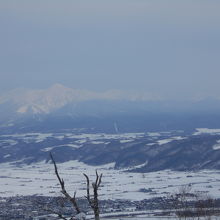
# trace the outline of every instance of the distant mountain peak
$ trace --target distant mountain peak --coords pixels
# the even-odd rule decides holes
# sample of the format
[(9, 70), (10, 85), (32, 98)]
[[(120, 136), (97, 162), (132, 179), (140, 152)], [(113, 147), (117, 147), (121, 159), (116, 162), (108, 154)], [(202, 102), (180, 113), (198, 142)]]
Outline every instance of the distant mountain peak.
[(74, 95), (74, 90), (66, 87), (60, 84), (56, 84), (47, 89), (41, 89), (36, 90), (26, 89), (10, 91), (2, 96), (0, 96), (0, 104), (9, 103), (10, 103), (16, 107), (15, 112), (22, 114), (29, 113), (38, 114), (46, 113), (46, 114), (71, 102), (76, 98)]
[(63, 84), (59, 83), (56, 83), (52, 85), (51, 88), (66, 88)]
[(67, 87), (62, 84), (58, 83), (56, 83), (54, 84), (47, 89), (48, 90), (67, 90), (71, 89), (72, 91), (72, 89)]
[(46, 89), (17, 89), (10, 91), (4, 95), (0, 96), (0, 105), (8, 104), (14, 109), (13, 113), (21, 115), (28, 113), (29, 114), (48, 114), (55, 110), (63, 107), (68, 104), (95, 100), (112, 101), (116, 100), (127, 101), (144, 101), (155, 100), (155, 96), (146, 93), (142, 94), (134, 92), (123, 91), (119, 90), (110, 90), (103, 92), (97, 92), (86, 90), (75, 89), (66, 87), (59, 83), (57, 83)]

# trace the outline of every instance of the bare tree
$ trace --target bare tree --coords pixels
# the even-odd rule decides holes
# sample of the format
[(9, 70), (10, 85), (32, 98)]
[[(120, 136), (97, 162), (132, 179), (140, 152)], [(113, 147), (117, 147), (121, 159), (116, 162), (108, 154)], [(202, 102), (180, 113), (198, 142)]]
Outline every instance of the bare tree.
[[(88, 176), (89, 175), (83, 174), (85, 176), (87, 183), (87, 194), (86, 199), (87, 199), (89, 204), (93, 211), (94, 212), (95, 220), (100, 220), (99, 214), (100, 215), (99, 203), (98, 194), (98, 190), (100, 186), (102, 179), (102, 174), (99, 175), (97, 171), (96, 172), (96, 181), (91, 184), (93, 189), (93, 195), (91, 195), (90, 190), (90, 180)], [(84, 217), (84, 216), (80, 210), (76, 200), (76, 192), (75, 190), (74, 195), (72, 198), (70, 195), (66, 190), (65, 188), (65, 184), (64, 180), (60, 177), (56, 163), (53, 157), (52, 153), (50, 153), (51, 160), (52, 160), (57, 178), (61, 187), (61, 192), (65, 197), (67, 200), (71, 202), (73, 206), (77, 213), (76, 218), (77, 219), (83, 219)], [(54, 213), (56, 214), (61, 218), (65, 219), (65, 217), (60, 214), (62, 213)]]
[(166, 205), (168, 201), (172, 208), (170, 211), (171, 214), (174, 210), (174, 212), (179, 219), (190, 220), (196, 219), (197, 220), (210, 220), (214, 218), (213, 215), (218, 215), (219, 211), (217, 208), (216, 204), (214, 199), (207, 194), (201, 193), (203, 192), (193, 191), (192, 193), (192, 189), (191, 185), (184, 185), (179, 188), (178, 192), (174, 194), (167, 198)]
[(75, 190), (74, 194), (72, 198), (68, 192), (67, 192), (65, 188), (65, 184), (64, 180), (60, 177), (56, 163), (53, 157), (52, 153), (50, 153), (50, 157), (52, 161), (54, 166), (55, 172), (56, 175), (58, 180), (61, 187), (61, 192), (65, 197), (66, 199), (72, 203), (74, 209), (76, 210), (77, 214), (80, 214), (81, 212), (77, 203), (76, 198), (76, 192)]
[(93, 196), (91, 198), (90, 189), (90, 181), (89, 177), (85, 174), (83, 174), (85, 177), (87, 181), (87, 195), (86, 197), (89, 203), (89, 204), (93, 210), (95, 218), (95, 220), (100, 220), (99, 214), (100, 214), (99, 204), (98, 195), (98, 190), (100, 186), (102, 179), (102, 173), (100, 176), (96, 170), (96, 178), (95, 182), (92, 183), (93, 192)]
[(191, 193), (192, 189), (192, 187), (189, 183), (189, 185), (184, 185), (179, 188), (179, 193), (178, 191), (177, 197), (179, 202), (180, 208), (181, 206), (180, 210), (180, 214), (179, 212), (180, 216), (182, 214), (186, 220), (186, 218), (189, 214), (190, 216), (192, 212), (189, 202), (192, 198), (193, 197), (194, 197), (193, 193)]
[(179, 219), (187, 219), (193, 215), (193, 209), (190, 204), (190, 201), (193, 199), (194, 195), (195, 194), (191, 193), (192, 188), (191, 185), (183, 185), (177, 190), (179, 191), (175, 193), (170, 195), (171, 196), (167, 199), (169, 200), (171, 205), (174, 210), (175, 213)]
[(204, 220), (209, 220), (213, 217), (211, 216), (218, 213), (218, 209), (217, 211), (215, 201), (210, 195), (206, 194), (203, 194), (197, 193), (196, 197), (195, 206), (195, 211), (198, 217), (197, 219), (200, 219), (200, 217), (203, 217)]

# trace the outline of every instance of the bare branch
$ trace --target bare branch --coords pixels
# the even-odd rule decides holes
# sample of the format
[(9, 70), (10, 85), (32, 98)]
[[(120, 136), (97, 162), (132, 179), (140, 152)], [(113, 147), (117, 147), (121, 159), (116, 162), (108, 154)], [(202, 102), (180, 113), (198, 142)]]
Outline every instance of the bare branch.
[(74, 200), (76, 196), (76, 190), (74, 193), (74, 198), (73, 196)]
[(87, 185), (87, 195), (86, 197), (90, 205), (94, 212), (95, 218), (95, 220), (99, 220), (99, 212), (100, 214), (99, 206), (98, 193), (98, 189), (101, 183), (102, 177), (102, 173), (100, 176), (97, 171), (96, 169), (96, 179), (94, 183), (92, 183), (93, 191), (93, 199), (91, 199), (90, 192), (90, 183), (89, 178), (86, 174), (82, 174), (86, 177)]
[(102, 179), (102, 175), (104, 174), (101, 174), (99, 178), (98, 185), (97, 186), (99, 187), (101, 183)]
[(56, 163), (53, 157), (51, 151), (50, 153), (50, 157), (54, 165), (55, 173), (61, 186), (62, 190), (65, 190), (65, 186), (63, 185), (65, 185), (64, 180), (60, 178), (57, 167)]
[(93, 202), (91, 198), (90, 197), (90, 184), (89, 177), (84, 173), (83, 175), (85, 176), (87, 183), (87, 196), (86, 197), (89, 203), (93, 210)]
[(65, 187), (65, 183), (63, 179), (61, 179), (61, 178), (58, 171), (56, 163), (51, 152), (50, 151), (50, 156), (52, 161), (54, 165), (55, 173), (60, 184), (62, 190), (61, 191), (61, 192), (72, 204), (78, 214), (81, 212), (76, 201), (76, 192), (75, 190), (74, 195), (72, 198), (66, 190)]
[(95, 185), (97, 186), (99, 178), (99, 176), (97, 170), (96, 171), (96, 180)]

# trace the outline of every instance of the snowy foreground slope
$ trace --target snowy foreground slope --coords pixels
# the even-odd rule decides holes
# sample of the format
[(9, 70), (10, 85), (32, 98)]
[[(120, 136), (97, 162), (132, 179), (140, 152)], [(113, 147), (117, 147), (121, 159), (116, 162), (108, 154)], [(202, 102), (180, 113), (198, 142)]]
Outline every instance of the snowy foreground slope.
[[(89, 166), (77, 161), (70, 161), (58, 165), (60, 172), (60, 174), (66, 182), (66, 188), (73, 193), (76, 189), (78, 197), (85, 196), (85, 190), (86, 184), (84, 176), (81, 174), (86, 173), (92, 178), (95, 178), (95, 170), (103, 174), (103, 183), (100, 192), (100, 199), (118, 199), (141, 200), (161, 196), (165, 196), (170, 193), (177, 192), (181, 185), (191, 184), (194, 191), (202, 192), (206, 192), (217, 198), (220, 198), (220, 171), (210, 171), (206, 170), (197, 172), (176, 172), (167, 170), (158, 172), (144, 173), (129, 173), (122, 170), (113, 170), (113, 164), (109, 164), (104, 166)], [(42, 162), (31, 165), (21, 165), (18, 167), (9, 163), (3, 163), (0, 167), (0, 197), (4, 197), (20, 195), (41, 195), (60, 196), (60, 189), (56, 178), (54, 172), (52, 164), (47, 164)]]

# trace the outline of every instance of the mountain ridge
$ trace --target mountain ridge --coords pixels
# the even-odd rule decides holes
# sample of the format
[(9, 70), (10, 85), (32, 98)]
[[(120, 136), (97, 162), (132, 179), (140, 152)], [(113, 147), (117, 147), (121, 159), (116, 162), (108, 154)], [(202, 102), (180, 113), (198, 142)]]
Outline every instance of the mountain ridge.
[(104, 92), (95, 92), (87, 90), (83, 90), (68, 88), (60, 84), (56, 84), (47, 89), (43, 89), (31, 90), (22, 88), (13, 90), (0, 96), (0, 126), (3, 132), (9, 132), (26, 131), (31, 129), (35, 131), (39, 131), (49, 129), (51, 130), (71, 128), (78, 128), (90, 131), (107, 132), (114, 132), (114, 124), (118, 123), (120, 131), (125, 132), (152, 130), (172, 130), (174, 129), (191, 130), (197, 127), (220, 128), (220, 101), (207, 99), (196, 101), (181, 101), (163, 100), (146, 93), (136, 93), (117, 90), (111, 90)]
[(110, 90), (103, 92), (97, 92), (86, 90), (82, 90), (69, 88), (57, 83), (53, 85), (47, 89), (38, 89), (34, 90), (30, 89), (16, 89), (8, 92), (0, 96), (0, 106), (8, 102), (14, 104), (17, 108), (15, 112), (22, 114), (30, 112), (34, 114), (48, 114), (55, 110), (60, 108), (68, 104), (73, 103), (86, 101), (97, 100), (124, 100), (135, 101), (139, 100), (146, 101), (153, 100), (152, 96), (147, 94), (129, 93), (123, 91), (117, 90)]

